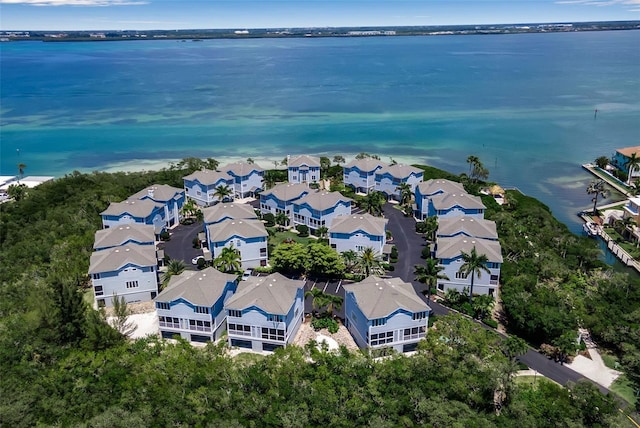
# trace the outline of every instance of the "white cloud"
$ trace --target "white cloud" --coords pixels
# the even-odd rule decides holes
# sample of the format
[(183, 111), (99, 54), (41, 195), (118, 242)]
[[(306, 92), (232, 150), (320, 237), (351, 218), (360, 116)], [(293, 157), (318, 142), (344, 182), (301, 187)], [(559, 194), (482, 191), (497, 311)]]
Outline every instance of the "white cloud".
[(0, 0), (0, 3), (11, 4), (22, 4), (34, 6), (83, 6), (94, 7), (117, 6), (142, 5), (148, 4), (148, 1), (130, 0)]

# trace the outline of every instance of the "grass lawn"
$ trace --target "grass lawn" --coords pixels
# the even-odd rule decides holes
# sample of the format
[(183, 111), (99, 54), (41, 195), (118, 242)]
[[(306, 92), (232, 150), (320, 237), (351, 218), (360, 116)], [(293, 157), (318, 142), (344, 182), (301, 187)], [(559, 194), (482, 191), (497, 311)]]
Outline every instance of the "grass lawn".
[(94, 292), (92, 287), (86, 289), (83, 294), (83, 299), (87, 304), (88, 306), (93, 307), (94, 301)]
[(611, 368), (609, 369), (619, 370), (618, 360), (617, 357), (607, 352), (601, 351), (600, 354), (606, 367)]
[(625, 375), (621, 375), (610, 387), (609, 389), (617, 395), (632, 405), (636, 405), (635, 404), (638, 398), (634, 395), (634, 391), (632, 385)]
[(277, 245), (281, 243), (287, 239), (291, 239), (297, 242), (301, 243), (305, 245), (309, 244), (311, 242), (316, 242), (317, 240), (313, 238), (309, 237), (299, 237), (298, 234), (288, 231), (277, 231), (273, 236), (269, 236), (269, 244)]
[(264, 355), (247, 352), (242, 352), (235, 356), (233, 360), (244, 366), (248, 366), (252, 365), (266, 357)]

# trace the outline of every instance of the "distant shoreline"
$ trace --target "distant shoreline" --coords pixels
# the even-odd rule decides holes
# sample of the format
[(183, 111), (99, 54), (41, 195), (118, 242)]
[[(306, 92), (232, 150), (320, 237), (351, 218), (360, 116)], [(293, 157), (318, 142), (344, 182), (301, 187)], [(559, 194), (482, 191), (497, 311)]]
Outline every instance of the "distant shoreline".
[(600, 22), (506, 24), (488, 25), (424, 26), (381, 27), (334, 27), (312, 28), (236, 29), (153, 30), (146, 31), (136, 30), (126, 30), (116, 31), (106, 30), (84, 31), (0, 31), (1, 42), (18, 41), (74, 42), (97, 41), (164, 40), (188, 41), (193, 42), (212, 39), (308, 38), (345, 37), (382, 37), (415, 36), (528, 34), (568, 32), (616, 31), (633, 30), (640, 30), (640, 21), (608, 21)]

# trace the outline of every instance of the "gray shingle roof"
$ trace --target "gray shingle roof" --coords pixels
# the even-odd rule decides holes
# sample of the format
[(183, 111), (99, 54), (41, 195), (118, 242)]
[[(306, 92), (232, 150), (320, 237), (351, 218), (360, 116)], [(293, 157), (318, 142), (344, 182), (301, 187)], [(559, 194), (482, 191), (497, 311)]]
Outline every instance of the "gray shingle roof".
[(130, 263), (134, 265), (144, 267), (157, 265), (156, 251), (155, 246), (147, 245), (128, 244), (126, 245), (93, 252), (90, 259), (89, 274), (115, 271), (124, 266)]
[(244, 162), (235, 162), (237, 163), (232, 163), (220, 168), (220, 170), (228, 173), (230, 172), (237, 176), (243, 176), (247, 175), (253, 171), (257, 171), (260, 172), (264, 170), (255, 164), (251, 164)]
[(438, 225), (437, 236), (451, 236), (461, 232), (469, 236), (474, 237), (488, 239), (498, 239), (498, 236), (495, 222), (488, 220), (464, 216), (448, 218), (444, 217), (438, 220)]
[(461, 193), (446, 193), (433, 196), (431, 200), (435, 209), (440, 210), (449, 209), (457, 206), (468, 209), (484, 209), (486, 208), (482, 202), (481, 197), (473, 196), (465, 192)]
[(223, 180), (227, 181), (232, 180), (232, 177), (226, 172), (205, 169), (197, 171), (193, 173), (182, 178), (185, 180), (193, 181), (196, 180), (204, 185), (211, 185)]
[(361, 214), (357, 215), (341, 215), (334, 218), (329, 229), (329, 233), (352, 233), (358, 230), (361, 230), (371, 235), (384, 236), (386, 232), (386, 226), (388, 223), (388, 219), (376, 217), (369, 214)]
[(485, 254), (490, 262), (502, 263), (503, 259), (501, 253), (501, 247), (498, 241), (490, 240), (479, 238), (472, 238), (464, 236), (458, 236), (456, 237), (443, 237), (437, 238), (437, 245), (436, 258), (441, 259), (450, 259), (459, 255), (463, 251), (468, 254), (475, 246), (477, 254)]
[(307, 183), (298, 183), (294, 184), (286, 183), (281, 183), (268, 190), (261, 193), (261, 196), (265, 196), (274, 195), (278, 199), (282, 201), (289, 201), (293, 199), (298, 198), (304, 193), (307, 193), (313, 191), (309, 188)]
[(363, 172), (370, 172), (375, 170), (378, 168), (387, 166), (387, 164), (377, 159), (369, 158), (362, 159), (355, 159), (344, 166), (344, 168), (351, 168), (355, 167)]
[(132, 223), (112, 227), (105, 229), (99, 230), (95, 233), (94, 248), (99, 248), (119, 246), (127, 241), (131, 240), (142, 243), (155, 242), (154, 226), (137, 223)]
[(246, 238), (267, 237), (268, 234), (262, 221), (253, 219), (249, 219), (247, 220), (227, 220), (207, 226), (209, 237), (212, 242), (218, 242), (225, 241), (234, 235)]
[(205, 224), (216, 223), (225, 218), (232, 219), (258, 219), (252, 206), (247, 204), (233, 203), (218, 203), (217, 205), (203, 209), (204, 220)]
[(394, 165), (386, 166), (377, 171), (376, 174), (382, 174), (389, 173), (393, 177), (397, 178), (404, 179), (408, 178), (411, 174), (421, 174), (424, 172), (420, 169), (409, 165), (399, 164)]
[(223, 273), (211, 267), (198, 271), (185, 271), (181, 274), (172, 276), (167, 288), (156, 297), (155, 301), (166, 302), (170, 302), (182, 298), (195, 305), (210, 307), (221, 297), (224, 292), (227, 283), (237, 281), (236, 275)]
[(148, 199), (142, 200), (135, 200), (131, 199), (120, 202), (112, 202), (105, 211), (102, 212), (101, 215), (111, 215), (118, 216), (127, 213), (134, 217), (144, 218), (150, 215), (157, 207), (163, 207), (163, 204), (158, 203)]
[(338, 192), (314, 191), (295, 202), (296, 205), (308, 204), (313, 209), (322, 211), (335, 206), (339, 202), (351, 202), (352, 200), (344, 196)]
[(289, 279), (278, 273), (274, 273), (265, 277), (251, 277), (245, 281), (241, 281), (236, 292), (225, 304), (225, 309), (243, 310), (252, 306), (258, 307), (270, 314), (286, 315), (295, 301), (296, 294), (304, 285), (304, 281)]
[(174, 198), (178, 198), (184, 194), (184, 189), (177, 188), (164, 184), (154, 184), (136, 193), (127, 199), (133, 200), (142, 199), (146, 197), (158, 202), (166, 202)]
[(374, 276), (370, 276), (360, 282), (352, 284), (344, 285), (346, 292), (352, 292), (359, 307), (363, 313), (369, 320), (386, 317), (399, 309), (404, 309), (413, 313), (426, 311), (430, 310), (429, 306), (417, 295), (412, 285), (403, 281), (399, 278), (381, 278)]
[(440, 191), (446, 193), (460, 193), (465, 192), (463, 185), (459, 183), (452, 181), (444, 179), (431, 179), (424, 182), (418, 184), (417, 186), (421, 195), (431, 195), (436, 193)]
[(320, 167), (320, 158), (318, 157), (306, 155), (298, 155), (296, 156), (290, 156), (287, 162), (287, 167), (298, 167), (304, 165), (311, 167)]

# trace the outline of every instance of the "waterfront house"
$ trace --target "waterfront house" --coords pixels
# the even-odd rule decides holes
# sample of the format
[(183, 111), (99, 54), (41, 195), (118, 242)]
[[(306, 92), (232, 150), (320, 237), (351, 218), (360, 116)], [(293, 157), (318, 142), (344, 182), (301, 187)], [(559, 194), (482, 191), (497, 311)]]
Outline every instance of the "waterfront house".
[(338, 192), (315, 191), (306, 195), (293, 203), (294, 224), (306, 225), (311, 229), (317, 229), (321, 227), (330, 227), (334, 218), (340, 215), (351, 215), (351, 199), (344, 196)]
[(282, 212), (288, 215), (290, 222), (293, 222), (293, 203), (297, 201), (308, 194), (312, 191), (306, 183), (291, 184), (289, 183), (281, 183), (266, 191), (260, 193), (260, 209), (262, 214), (271, 213), (275, 215)]
[(155, 245), (155, 238), (154, 227), (151, 225), (135, 223), (118, 225), (107, 229), (96, 230), (93, 248), (97, 251), (125, 245), (130, 243), (140, 245)]
[(417, 294), (411, 284), (404, 282), (399, 278), (381, 278), (374, 276), (370, 276), (358, 283), (344, 285), (345, 293), (345, 319), (347, 328), (360, 348), (368, 348), (372, 350), (383, 348), (391, 348), (399, 352), (407, 352), (415, 350), (418, 342), (426, 336), (430, 307)]
[(204, 219), (205, 229), (207, 225), (219, 223), (226, 220), (254, 219), (258, 218), (255, 211), (251, 205), (238, 203), (221, 203), (214, 206), (205, 208), (202, 210)]
[(158, 263), (155, 245), (140, 245), (131, 243), (124, 245), (93, 252), (90, 259), (89, 274), (91, 278), (96, 303), (100, 307), (113, 305), (112, 298), (115, 292), (119, 297), (124, 297), (127, 303), (150, 301), (156, 297), (158, 290), (158, 276), (157, 267)]
[(165, 216), (165, 206), (161, 204), (148, 199), (142, 200), (134, 200), (130, 199), (122, 202), (111, 202), (107, 209), (100, 213), (102, 218), (103, 228), (108, 228), (124, 224), (137, 223), (152, 225), (154, 228), (154, 232), (157, 236), (166, 228)]
[(621, 148), (616, 150), (611, 161), (612, 165), (625, 172), (629, 178), (628, 182), (633, 182), (636, 178), (640, 178), (640, 167), (635, 166), (630, 173), (629, 168), (628, 162), (634, 153), (639, 160), (640, 158), (640, 146), (633, 146), (631, 147)]
[(226, 329), (226, 312), (223, 305), (235, 292), (237, 285), (237, 279), (236, 275), (222, 273), (213, 268), (209, 267), (199, 271), (185, 271), (179, 275), (172, 276), (166, 289), (161, 292), (155, 299), (155, 305), (158, 317), (160, 334), (164, 338), (171, 338), (177, 335), (188, 341), (195, 342), (205, 342), (214, 341), (220, 338)]
[(130, 200), (149, 200), (164, 205), (164, 217), (167, 229), (180, 223), (180, 210), (185, 202), (185, 190), (162, 184), (155, 184), (142, 190), (128, 198)]
[(423, 181), (423, 170), (407, 165), (395, 164), (378, 169), (375, 173), (375, 190), (383, 193), (389, 198), (400, 199), (401, 193), (398, 187), (401, 183), (405, 183), (409, 185), (413, 194), (414, 191), (417, 184)]
[(321, 171), (320, 158), (306, 155), (301, 155), (297, 156), (287, 156), (288, 182), (291, 183), (311, 183), (320, 181), (320, 173)]
[(482, 202), (481, 198), (476, 196), (471, 195), (465, 192), (460, 193), (449, 193), (432, 196), (429, 201), (427, 209), (427, 216), (437, 216), (439, 219), (449, 217), (463, 216), (474, 217), (480, 219), (484, 219), (484, 212), (486, 208)]
[(239, 250), (242, 267), (244, 269), (267, 265), (268, 256), (267, 251), (267, 246), (268, 234), (263, 223), (259, 220), (251, 219), (246, 220), (226, 220), (219, 223), (208, 225), (206, 228), (206, 235), (209, 249), (213, 258), (218, 257), (224, 247), (232, 247)]
[(438, 228), (436, 232), (436, 237), (453, 237), (460, 236), (473, 237), (497, 241), (498, 237), (496, 225), (494, 221), (467, 216), (449, 217), (439, 218), (438, 223)]
[(637, 223), (635, 224), (640, 224), (640, 197), (632, 197), (634, 198), (629, 198), (623, 208), (623, 218), (631, 218)]
[(450, 193), (460, 194), (465, 192), (464, 187), (459, 183), (444, 179), (431, 179), (427, 181), (417, 184), (415, 188), (415, 217), (419, 220), (423, 220), (431, 215), (429, 213), (430, 202), (433, 197), (439, 195)]
[(503, 261), (500, 243), (495, 240), (476, 238), (470, 238), (466, 236), (454, 236), (437, 238), (433, 256), (439, 260), (439, 265), (444, 268), (441, 273), (445, 275), (450, 279), (437, 279), (437, 289), (443, 293), (450, 289), (455, 289), (460, 292), (464, 292), (465, 288), (469, 289), (471, 282), (471, 275), (466, 277), (458, 271), (463, 264), (462, 252), (469, 254), (475, 246), (478, 255), (484, 254), (488, 257), (487, 267), (490, 273), (482, 271), (480, 277), (476, 275), (474, 279), (474, 294), (487, 294), (495, 297), (498, 288), (501, 265)]
[(237, 198), (253, 197), (255, 194), (263, 189), (263, 184), (264, 170), (257, 165), (244, 162), (234, 162), (219, 169), (224, 172), (225, 172), (233, 178), (233, 183), (232, 188), (234, 192), (234, 196)]
[(383, 254), (386, 241), (386, 235), (388, 220), (384, 218), (375, 217), (369, 214), (343, 215), (334, 218), (328, 230), (329, 234), (329, 242), (332, 248), (341, 253), (349, 250), (360, 252), (369, 247), (373, 248), (377, 254)]
[[(186, 196), (192, 199), (200, 206), (209, 206), (219, 202), (219, 198), (216, 194), (216, 190), (222, 186), (227, 186), (233, 190), (234, 182), (233, 177), (226, 172), (203, 169), (183, 177)], [(232, 198), (233, 194), (228, 197)]]
[(356, 159), (350, 162), (343, 167), (343, 177), (344, 185), (351, 187), (357, 192), (365, 194), (370, 192), (375, 189), (375, 175), (377, 171), (387, 166), (388, 165), (377, 159), (367, 157), (362, 159)]
[(289, 279), (278, 273), (262, 277), (253, 276), (244, 281), (240, 282), (234, 295), (229, 298), (225, 304), (225, 308), (227, 312), (227, 332), (230, 346), (251, 349), (258, 352), (263, 351), (271, 351), (292, 343), (303, 319), (304, 305), (304, 281)]

